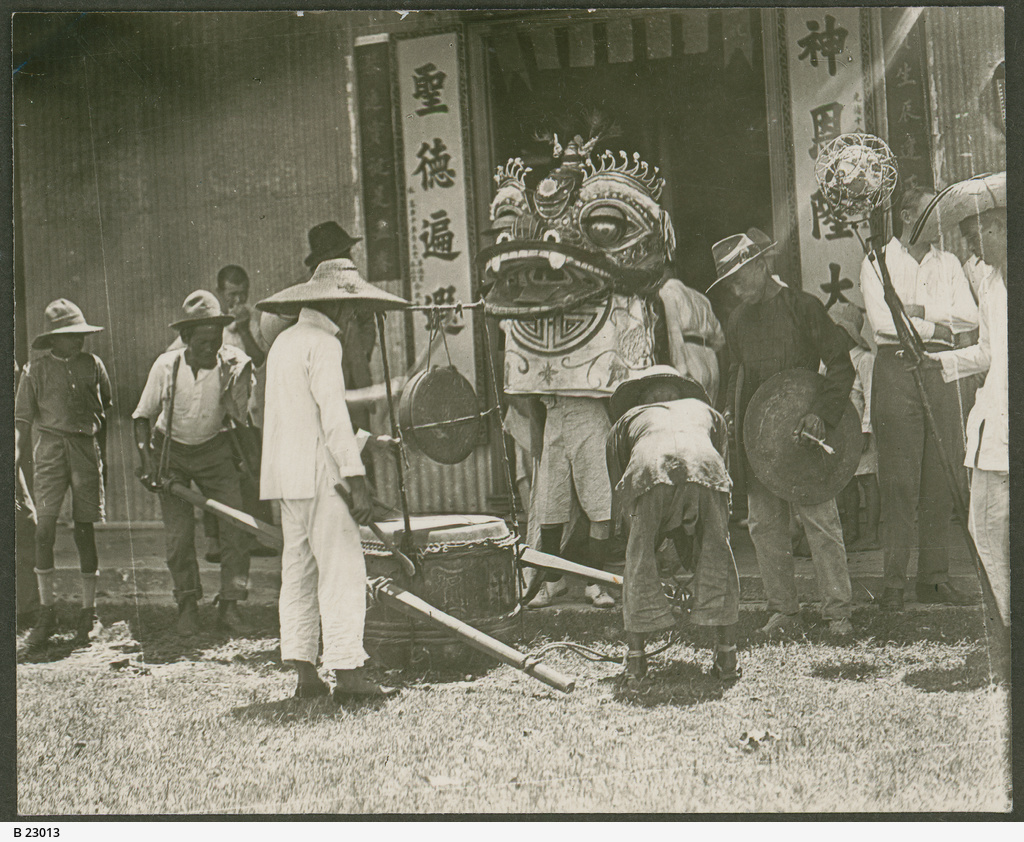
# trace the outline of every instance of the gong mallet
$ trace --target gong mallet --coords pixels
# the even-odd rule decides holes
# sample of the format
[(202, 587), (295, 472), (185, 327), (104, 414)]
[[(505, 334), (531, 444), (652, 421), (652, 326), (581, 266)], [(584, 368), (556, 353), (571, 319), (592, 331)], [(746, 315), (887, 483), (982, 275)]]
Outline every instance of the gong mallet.
[[(403, 570), (410, 578), (416, 575), (417, 569), (414, 563), (409, 557), (399, 550), (383, 531), (377, 523), (371, 521), (367, 525), (377, 538), (400, 564)], [(339, 483), (335, 485), (335, 490), (351, 511), (353, 504), (351, 494)]]
[[(815, 167), (815, 177), (827, 202), (834, 212), (854, 216), (860, 214), (869, 218), (876, 211), (885, 208), (895, 188), (898, 173), (893, 153), (879, 137), (865, 134), (846, 134), (834, 139), (820, 148)], [(882, 283), (884, 300), (891, 315), (905, 362), (913, 377), (929, 433), (935, 441), (939, 459), (968, 551), (978, 576), (984, 602), (983, 619), (989, 634), (990, 616), (999, 617), (992, 588), (968, 526), (968, 506), (933, 412), (921, 371), (926, 358), (923, 343), (894, 287), (886, 264), (882, 233), (872, 236), (870, 248), (858, 230), (864, 220), (848, 220)]]
[(824, 441), (806, 431), (801, 431), (800, 435), (819, 446), (825, 453), (831, 456), (835, 455), (836, 451)]
[[(537, 660), (455, 618), (401, 587), (387, 577), (366, 582), (371, 596), (390, 608), (441, 627), (466, 644), (564, 693), (572, 692), (575, 686), (575, 678), (565, 676)], [(167, 481), (164, 485), (164, 491), (214, 515), (240, 529), (258, 537), (269, 546), (283, 550), (283, 537), (280, 529), (265, 523), (245, 513), (198, 493), (181, 482)]]

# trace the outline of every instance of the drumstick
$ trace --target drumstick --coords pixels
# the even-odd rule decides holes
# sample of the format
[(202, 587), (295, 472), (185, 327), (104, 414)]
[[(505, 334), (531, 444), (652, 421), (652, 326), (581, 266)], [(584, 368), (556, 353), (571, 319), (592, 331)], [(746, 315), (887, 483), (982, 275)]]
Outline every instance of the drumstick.
[(801, 436), (805, 437), (818, 445), (829, 455), (835, 455), (836, 450), (822, 440), (805, 431), (801, 431)]
[[(410, 576), (415, 576), (417, 571), (415, 566), (411, 559), (399, 550), (375, 522), (371, 521), (368, 525), (372, 532), (385, 547), (400, 563), (404, 571)], [(340, 484), (335, 484), (335, 490), (350, 509), (352, 508), (352, 499), (348, 491)]]

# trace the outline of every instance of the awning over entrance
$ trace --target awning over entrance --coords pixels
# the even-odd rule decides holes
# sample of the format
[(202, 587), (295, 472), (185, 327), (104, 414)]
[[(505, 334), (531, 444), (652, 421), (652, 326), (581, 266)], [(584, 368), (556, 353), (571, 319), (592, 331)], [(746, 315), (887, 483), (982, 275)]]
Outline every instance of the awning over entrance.
[(620, 11), (613, 16), (596, 13), (581, 13), (543, 22), (535, 21), (496, 24), (494, 37), (489, 39), (503, 73), (516, 76), (529, 86), (531, 72), (661, 60), (721, 51), (726, 66), (741, 57), (749, 66), (753, 60), (754, 40), (751, 18), (758, 12), (747, 9), (723, 10), (691, 9), (674, 11), (651, 11), (624, 14)]

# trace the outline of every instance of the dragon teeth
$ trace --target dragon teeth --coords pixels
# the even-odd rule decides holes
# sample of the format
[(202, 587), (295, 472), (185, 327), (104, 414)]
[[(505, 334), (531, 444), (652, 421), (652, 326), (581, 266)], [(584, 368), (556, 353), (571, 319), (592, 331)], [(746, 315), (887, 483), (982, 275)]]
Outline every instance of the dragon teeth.
[(549, 266), (554, 270), (560, 270), (564, 265), (566, 261), (566, 257), (564, 254), (557, 252), (550, 252), (547, 256)]

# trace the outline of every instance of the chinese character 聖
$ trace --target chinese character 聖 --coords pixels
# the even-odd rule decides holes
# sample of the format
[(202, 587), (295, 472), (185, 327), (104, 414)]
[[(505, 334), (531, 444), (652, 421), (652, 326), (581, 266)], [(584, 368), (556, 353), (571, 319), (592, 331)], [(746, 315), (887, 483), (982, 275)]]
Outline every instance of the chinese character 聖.
[(422, 220), (423, 230), (418, 239), (424, 244), (423, 258), (434, 257), (447, 261), (455, 260), (462, 252), (452, 252), (454, 240), (454, 233), (449, 230), (451, 221), (446, 210), (440, 210), (431, 214), (429, 220)]
[(446, 74), (436, 68), (432, 62), (415, 69), (413, 78), (414, 86), (413, 97), (421, 101), (422, 107), (415, 112), (420, 116), (431, 114), (448, 112), (448, 106), (441, 101), (442, 93)]
[(834, 18), (830, 15), (825, 15), (825, 30), (820, 32), (820, 23), (815, 20), (805, 21), (809, 34), (797, 41), (797, 45), (804, 50), (797, 56), (798, 60), (808, 58), (811, 67), (818, 67), (819, 54), (828, 59), (828, 67), (830, 76), (835, 76), (837, 68), (836, 57), (843, 52), (848, 32), (843, 26), (836, 27)]
[(453, 186), (456, 173), (449, 165), (451, 157), (448, 153), (446, 145), (440, 138), (434, 138), (433, 148), (428, 142), (424, 141), (417, 153), (420, 163), (412, 175), (421, 175), (422, 190), (427, 190), (436, 186), (448, 188)]

